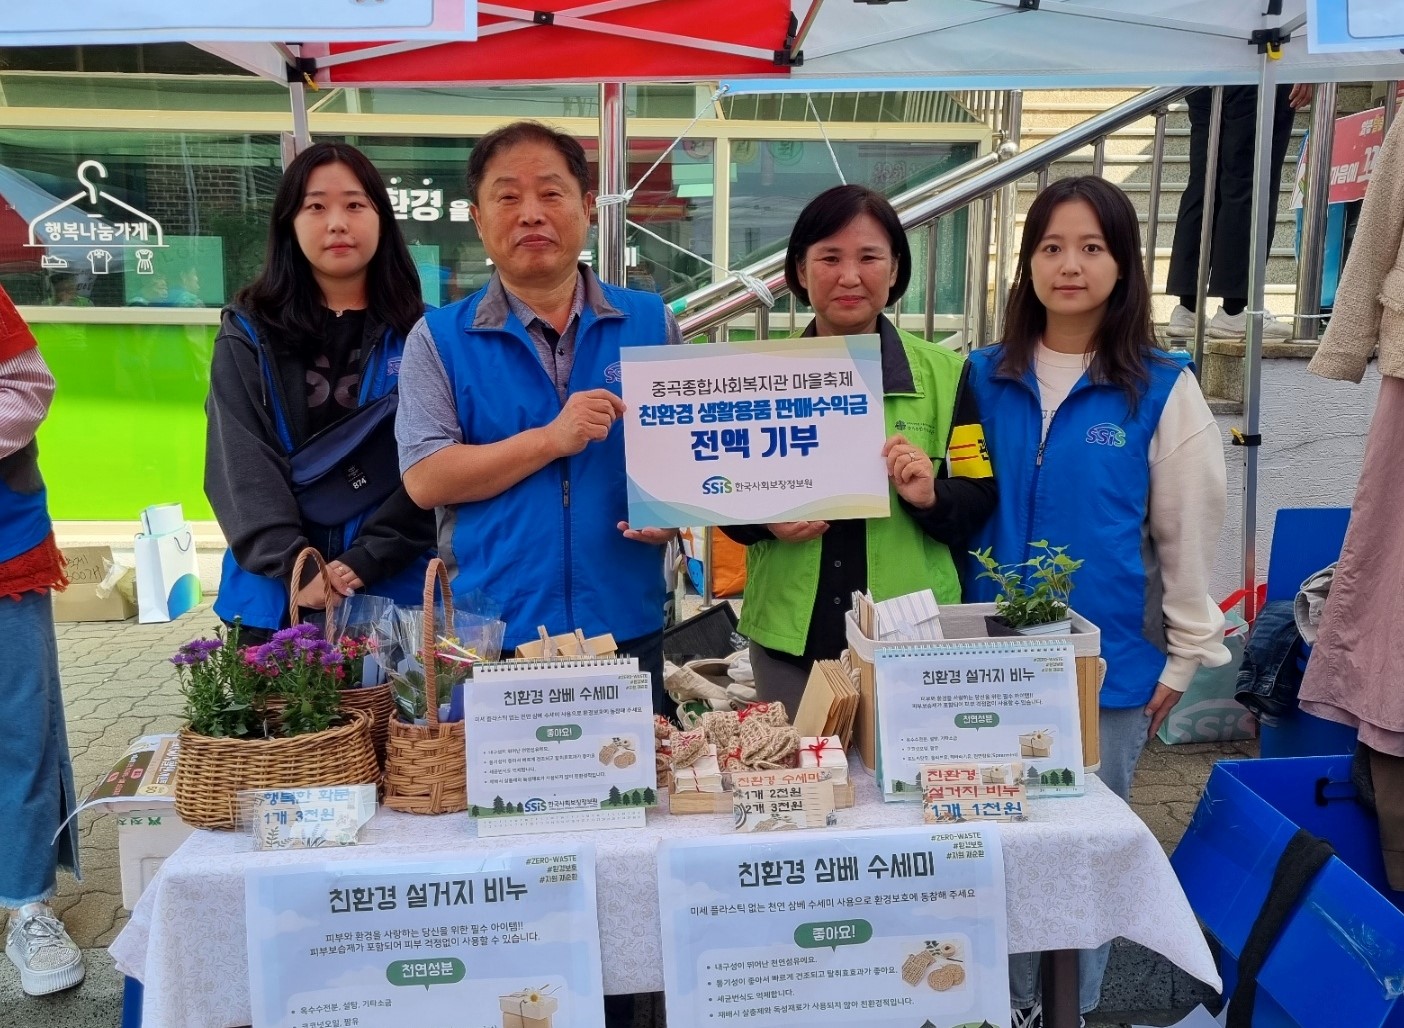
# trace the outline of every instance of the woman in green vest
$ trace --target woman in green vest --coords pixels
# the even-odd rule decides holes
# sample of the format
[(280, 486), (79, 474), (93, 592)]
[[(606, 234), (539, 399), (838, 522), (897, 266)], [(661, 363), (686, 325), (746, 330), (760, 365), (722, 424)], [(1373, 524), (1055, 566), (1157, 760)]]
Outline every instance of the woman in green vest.
[(782, 702), (794, 714), (814, 660), (837, 658), (846, 645), (844, 621), (854, 591), (868, 591), (878, 601), (926, 588), (933, 589), (938, 603), (960, 603), (961, 588), (951, 551), (960, 551), (997, 504), (997, 489), (985, 448), (975, 397), (967, 387), (964, 357), (898, 328), (881, 312), (901, 297), (911, 279), (912, 255), (897, 213), (883, 196), (862, 186), (845, 185), (829, 189), (812, 200), (800, 214), (789, 241), (784, 274), (791, 292), (816, 313), (804, 336), (877, 334), (880, 338), (887, 439), (881, 451), (892, 493), (890, 517), (861, 520), (812, 521), (726, 527), (725, 533), (747, 547), (747, 583), (739, 628), (751, 640), (750, 655), (760, 699)]

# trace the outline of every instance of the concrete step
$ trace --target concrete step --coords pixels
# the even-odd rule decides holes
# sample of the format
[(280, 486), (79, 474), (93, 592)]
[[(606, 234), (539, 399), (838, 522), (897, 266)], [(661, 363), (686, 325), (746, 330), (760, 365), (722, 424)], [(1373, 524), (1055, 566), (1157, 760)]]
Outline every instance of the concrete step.
[(76, 987), (43, 997), (29, 997), (21, 992), (18, 973), (9, 960), (0, 960), (0, 1028), (117, 1028), (121, 1023), (123, 987), (124, 980), (104, 948), (84, 949), (85, 979)]

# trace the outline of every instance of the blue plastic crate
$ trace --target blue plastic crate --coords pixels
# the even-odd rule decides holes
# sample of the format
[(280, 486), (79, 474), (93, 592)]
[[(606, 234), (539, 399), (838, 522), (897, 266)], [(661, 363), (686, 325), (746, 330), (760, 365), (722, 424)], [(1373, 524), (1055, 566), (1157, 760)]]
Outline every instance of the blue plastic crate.
[(1288, 918), (1259, 976), (1254, 1028), (1404, 1028), (1404, 894), (1387, 888), (1375, 821), (1354, 798), (1349, 782), (1350, 757), (1333, 756), (1222, 762), (1215, 766), (1190, 826), (1171, 860), (1193, 909), (1220, 947), (1220, 968), (1228, 993), (1236, 980), (1238, 957), (1266, 896), (1278, 859), (1299, 827), (1330, 841), (1338, 853), (1319, 873)]

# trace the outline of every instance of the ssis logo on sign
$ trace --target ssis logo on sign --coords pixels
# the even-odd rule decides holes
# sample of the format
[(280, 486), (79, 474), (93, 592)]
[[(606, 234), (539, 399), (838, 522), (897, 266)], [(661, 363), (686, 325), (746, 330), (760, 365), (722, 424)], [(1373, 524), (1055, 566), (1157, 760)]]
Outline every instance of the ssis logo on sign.
[(713, 476), (703, 481), (702, 490), (704, 495), (725, 495), (733, 492), (733, 484), (729, 479), (723, 476)]

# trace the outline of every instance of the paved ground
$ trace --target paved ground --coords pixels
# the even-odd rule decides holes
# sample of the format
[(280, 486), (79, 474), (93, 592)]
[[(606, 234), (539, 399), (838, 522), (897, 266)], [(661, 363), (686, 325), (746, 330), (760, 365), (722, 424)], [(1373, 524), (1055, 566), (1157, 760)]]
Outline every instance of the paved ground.
[[(59, 625), (58, 632), (70, 742), (80, 798), (137, 735), (177, 730), (182, 700), (168, 659), (185, 640), (212, 630), (215, 619), (202, 607), (176, 623), (145, 626), (129, 623)], [(86, 814), (79, 817), (84, 881), (62, 877), (56, 905), (75, 940), (86, 950), (88, 977), (79, 988), (39, 1000), (24, 997), (10, 962), (0, 959), (0, 1028), (117, 1028), (120, 1022), (122, 984), (105, 950), (126, 922), (121, 903), (115, 828), (109, 816)], [(1155, 742), (1137, 769), (1134, 805), (1169, 853), (1184, 831), (1212, 765), (1219, 758), (1256, 755), (1255, 742), (1167, 748)], [(1185, 1010), (1207, 993), (1190, 979), (1134, 945), (1118, 945), (1109, 970), (1102, 1008), (1107, 1014), (1092, 1021), (1094, 1025), (1123, 1023), (1137, 1010), (1151, 1013), (1134, 1015), (1146, 1023), (1166, 1023), (1172, 1010)]]

